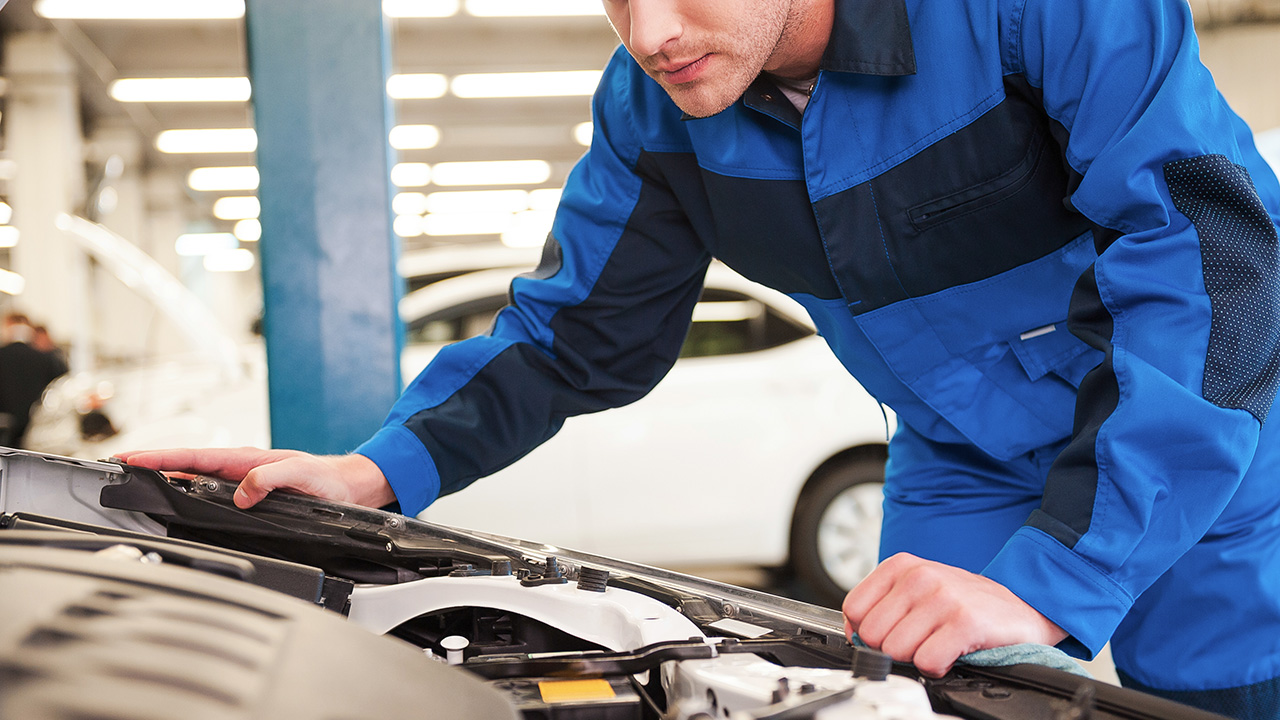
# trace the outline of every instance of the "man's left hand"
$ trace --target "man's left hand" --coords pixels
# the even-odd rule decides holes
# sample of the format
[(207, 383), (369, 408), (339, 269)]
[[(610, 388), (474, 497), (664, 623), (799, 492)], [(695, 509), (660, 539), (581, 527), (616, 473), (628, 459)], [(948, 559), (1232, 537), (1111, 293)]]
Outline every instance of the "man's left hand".
[(865, 643), (892, 656), (896, 661), (911, 662), (926, 676), (939, 677), (946, 673), (961, 655), (979, 650), (1026, 642), (1054, 645), (1067, 637), (1067, 633), (999, 583), (968, 571), (901, 553), (886, 560), (847, 595), (843, 605), (847, 634), (857, 632)]

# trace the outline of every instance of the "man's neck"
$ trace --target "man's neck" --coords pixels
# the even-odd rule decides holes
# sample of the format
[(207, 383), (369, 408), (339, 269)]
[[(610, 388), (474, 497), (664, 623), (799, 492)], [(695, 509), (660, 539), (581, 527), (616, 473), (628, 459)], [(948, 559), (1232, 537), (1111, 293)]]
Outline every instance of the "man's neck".
[(794, 80), (802, 80), (816, 75), (830, 38), (834, 22), (834, 5), (836, 0), (794, 0), (792, 11), (774, 54), (764, 69), (773, 75)]

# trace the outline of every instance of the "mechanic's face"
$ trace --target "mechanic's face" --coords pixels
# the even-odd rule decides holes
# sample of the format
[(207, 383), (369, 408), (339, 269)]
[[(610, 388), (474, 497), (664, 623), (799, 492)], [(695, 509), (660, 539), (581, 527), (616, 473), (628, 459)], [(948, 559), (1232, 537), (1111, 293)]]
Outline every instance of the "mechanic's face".
[(683, 111), (695, 117), (706, 117), (722, 111), (736, 101), (762, 70), (775, 71), (794, 65), (804, 12), (798, 9), (806, 0), (603, 0), (606, 13), (625, 47), (648, 75), (658, 82)]

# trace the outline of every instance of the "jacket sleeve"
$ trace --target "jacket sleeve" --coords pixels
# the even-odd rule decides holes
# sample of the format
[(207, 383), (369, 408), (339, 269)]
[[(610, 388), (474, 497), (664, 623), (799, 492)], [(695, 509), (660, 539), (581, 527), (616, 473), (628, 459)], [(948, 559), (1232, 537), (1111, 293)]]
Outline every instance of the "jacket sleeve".
[(630, 97), (626, 55), (614, 56), (593, 101), (594, 133), (590, 149), (569, 175), (539, 269), (512, 281), (509, 305), (499, 313), (489, 334), (447, 346), (405, 390), (379, 432), (356, 451), (375, 461), (390, 483), (404, 513), (417, 514), (440, 495), (453, 492), (512, 463), (555, 434), (567, 417), (631, 403), (646, 394), (668, 371), (679, 355), (710, 259), (665, 183), (639, 168), (642, 151), (627, 107)]
[(1227, 106), (1199, 58), (1190, 10), (1183, 0), (1017, 0), (1004, 35), (1029, 82), (1042, 91), (1045, 109), (1066, 134), (1065, 156), (1077, 180), (1069, 202), (1093, 223), (1099, 257), (1077, 282), (1069, 313), (1070, 331), (1106, 354), (1080, 386), (1072, 440), (1051, 468), (1042, 504), (984, 571), (1069, 632), (1068, 648), (1089, 657), (1107, 641), (1136, 598), (1206, 533), (1239, 486), (1275, 397), (1280, 367), (1280, 278), (1277, 259), (1276, 210), (1280, 193), (1275, 176), (1258, 155), (1247, 127)]

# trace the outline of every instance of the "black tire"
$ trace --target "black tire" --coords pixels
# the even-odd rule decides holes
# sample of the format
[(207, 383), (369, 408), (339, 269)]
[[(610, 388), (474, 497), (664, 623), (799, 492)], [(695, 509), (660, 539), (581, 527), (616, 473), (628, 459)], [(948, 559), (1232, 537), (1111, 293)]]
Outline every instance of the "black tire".
[[(839, 608), (849, 588), (874, 568), (878, 553), (881, 514), (879, 500), (874, 502), (874, 513), (871, 506), (874, 498), (882, 498), (885, 459), (877, 454), (867, 453), (843, 458), (819, 470), (803, 490), (795, 508), (790, 536), (790, 564), (797, 578), (821, 605)], [(850, 528), (849, 547), (835, 554), (832, 540), (850, 519), (859, 521), (859, 526)], [(837, 567), (831, 565), (834, 556), (849, 559)], [(874, 523), (874, 529), (860, 523), (861, 519)], [(836, 517), (829, 516), (828, 512), (839, 513)], [(826, 515), (827, 528), (822, 527)]]

